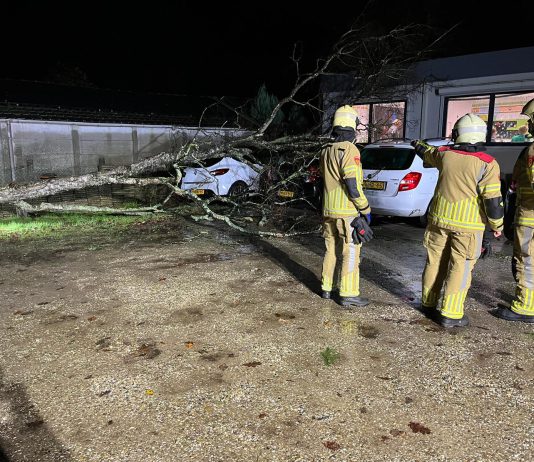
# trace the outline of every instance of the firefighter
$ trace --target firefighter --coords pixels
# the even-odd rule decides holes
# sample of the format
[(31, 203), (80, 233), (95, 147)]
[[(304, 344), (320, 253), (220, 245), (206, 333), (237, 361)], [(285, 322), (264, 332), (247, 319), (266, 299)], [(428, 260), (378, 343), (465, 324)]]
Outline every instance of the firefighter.
[[(475, 114), (466, 114), (455, 123), (452, 135), (454, 146), (431, 147), (422, 141), (416, 140), (412, 142), (417, 152), (423, 156), (425, 162), (439, 169), (439, 177), (428, 215), (428, 224), (424, 237), (424, 245), (427, 250), (427, 262), (423, 273), (422, 296), (422, 307), (430, 310), (442, 327), (463, 327), (469, 325), (469, 319), (464, 314), (464, 302), (471, 283), (471, 272), (481, 253), (484, 232), (486, 225), (492, 230), (495, 237), (500, 237), (503, 226), (503, 206), (501, 194), (500, 169), (494, 158), (484, 152), (485, 147), (481, 145), (486, 140), (486, 123)], [(442, 288), (444, 292), (439, 311), (436, 311)]]
[(370, 222), (370, 208), (362, 188), (363, 175), (359, 151), (354, 144), (358, 119), (357, 111), (351, 105), (344, 105), (335, 111), (332, 134), (333, 140), (324, 146), (321, 152), (320, 166), (324, 181), (323, 204), (323, 236), (325, 240), (326, 251), (323, 262), (321, 287), (323, 298), (330, 299), (334, 286), (334, 275), (336, 264), (336, 247), (342, 249), (341, 268), (339, 280), (339, 304), (346, 307), (368, 305), (369, 299), (360, 296), (359, 281), (360, 244), (354, 242), (353, 237), (354, 228), (350, 224), (361, 214)]
[[(513, 176), (513, 181), (517, 194), (514, 236), (514, 250), (513, 263), (514, 277), (517, 283), (515, 296), (510, 307), (500, 307), (494, 314), (500, 318), (511, 321), (534, 322), (534, 268), (532, 260), (534, 242), (533, 238), (534, 234), (534, 143), (523, 149), (514, 167)], [(523, 107), (521, 114), (528, 116), (528, 131), (534, 135), (534, 98)]]

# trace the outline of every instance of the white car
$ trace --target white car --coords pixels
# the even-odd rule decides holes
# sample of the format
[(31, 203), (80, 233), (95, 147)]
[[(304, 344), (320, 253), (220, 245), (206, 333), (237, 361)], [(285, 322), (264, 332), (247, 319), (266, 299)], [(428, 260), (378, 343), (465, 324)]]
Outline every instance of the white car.
[[(214, 195), (227, 196), (237, 196), (248, 191), (254, 191), (258, 189), (259, 177), (259, 171), (255, 171), (252, 167), (245, 163), (228, 156), (220, 158), (203, 160), (198, 167), (188, 167), (184, 169), (184, 174), (180, 187), (185, 190), (192, 190), (192, 192), (200, 196), (210, 196)], [(253, 164), (260, 171), (261, 165)]]
[[(422, 159), (410, 144), (410, 140), (404, 139), (388, 139), (369, 144), (361, 151), (361, 159), (363, 171), (363, 183), (364, 191), (374, 214), (386, 216), (409, 217), (416, 219), (422, 225), (426, 225), (428, 208), (434, 193), (439, 174), (437, 169), (424, 164)], [(452, 144), (449, 139), (424, 140), (429, 144), (436, 146)]]

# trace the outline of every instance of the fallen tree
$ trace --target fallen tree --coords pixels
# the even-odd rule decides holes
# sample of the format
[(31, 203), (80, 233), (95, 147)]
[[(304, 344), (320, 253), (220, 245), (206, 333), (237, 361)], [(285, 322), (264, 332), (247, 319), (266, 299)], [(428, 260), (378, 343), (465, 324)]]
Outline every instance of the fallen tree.
[[(165, 152), (125, 167), (119, 167), (104, 173), (95, 173), (75, 177), (50, 179), (31, 184), (12, 184), (0, 190), (0, 204), (12, 204), (21, 215), (49, 212), (65, 214), (69, 212), (131, 214), (162, 213), (171, 197), (175, 196), (197, 203), (203, 213), (194, 218), (219, 220), (240, 231), (262, 235), (277, 236), (296, 234), (247, 228), (238, 224), (234, 218), (241, 211), (255, 210), (261, 217), (257, 224), (261, 227), (268, 223), (273, 207), (291, 204), (291, 201), (281, 202), (276, 195), (280, 187), (298, 181), (308, 173), (307, 169), (318, 156), (323, 139), (319, 137), (324, 110), (318, 106), (317, 94), (311, 94), (310, 89), (320, 77), (342, 72), (350, 76), (338, 96), (345, 103), (358, 100), (366, 96), (385, 96), (393, 87), (403, 83), (411, 65), (423, 55), (416, 43), (421, 40), (421, 26), (401, 26), (381, 35), (370, 34), (368, 26), (361, 26), (363, 15), (334, 45), (330, 55), (316, 61), (315, 68), (305, 74), (300, 71), (300, 58), (292, 56), (296, 70), (296, 83), (287, 96), (279, 101), (266, 119), (247, 136), (215, 143), (209, 140), (194, 138), (173, 152)], [(246, 163), (260, 175), (261, 188), (245, 197), (215, 197), (205, 200), (180, 187), (183, 169), (189, 166), (201, 166), (203, 159), (230, 156)], [(163, 185), (168, 188), (168, 195), (161, 203), (136, 209), (123, 209), (34, 202), (64, 192), (108, 184), (121, 184), (138, 186)], [(269, 130), (277, 115), (286, 105), (309, 108), (319, 115), (318, 123), (303, 134), (271, 139)], [(227, 206), (226, 211), (216, 211), (212, 206), (214, 200)]]

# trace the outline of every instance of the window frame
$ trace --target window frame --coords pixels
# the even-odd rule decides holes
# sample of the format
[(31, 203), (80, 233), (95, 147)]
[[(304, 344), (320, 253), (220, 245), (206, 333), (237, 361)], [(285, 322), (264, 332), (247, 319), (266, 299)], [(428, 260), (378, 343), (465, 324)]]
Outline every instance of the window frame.
[[(374, 105), (402, 103), (404, 103), (403, 112), (403, 134), (406, 135), (406, 123), (407, 103), (407, 99), (398, 99), (400, 100), (376, 101), (371, 102), (367, 101), (361, 102), (360, 101), (352, 103), (353, 106), (365, 105), (369, 105), (368, 119), (370, 123), (373, 119), (373, 111)], [(377, 141), (371, 141), (371, 130), (369, 130), (369, 126), (368, 124), (367, 133), (367, 141), (359, 143), (365, 146), (365, 145), (373, 143)]]
[(534, 93), (534, 89), (526, 89), (528, 90), (514, 91), (492, 92), (477, 93), (461, 95), (457, 95), (445, 97), (443, 117), (441, 133), (443, 137), (446, 137), (448, 112), (449, 108), (449, 101), (454, 100), (482, 97), (489, 97), (487, 127), (485, 145), (490, 146), (508, 146), (512, 145), (517, 146), (526, 145), (530, 145), (532, 142), (522, 142), (500, 141), (502, 142), (491, 141), (491, 135), (494, 121), (495, 103), (497, 97), (505, 95), (510, 95), (510, 96), (530, 93)]

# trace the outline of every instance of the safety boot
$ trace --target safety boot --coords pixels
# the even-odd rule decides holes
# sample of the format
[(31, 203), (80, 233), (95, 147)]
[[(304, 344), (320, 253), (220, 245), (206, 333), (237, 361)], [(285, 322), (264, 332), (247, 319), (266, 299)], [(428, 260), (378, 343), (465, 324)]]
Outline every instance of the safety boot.
[(344, 307), (359, 306), (363, 307), (369, 304), (369, 299), (364, 297), (359, 296), (347, 297), (340, 296), (339, 299), (339, 304)]
[(322, 290), (320, 294), (321, 298), (326, 299), (334, 299), (338, 293), (339, 291), (339, 289), (338, 288), (334, 288), (330, 291)]
[(423, 313), (431, 315), (436, 313), (437, 311), (437, 306), (428, 306), (421, 303), (419, 306), (419, 310)]
[(530, 315), (523, 315), (516, 313), (510, 309), (504, 307), (500, 307), (493, 313), (497, 317), (509, 321), (517, 321), (529, 323), (534, 323), (534, 316)]
[(454, 319), (446, 317), (442, 315), (440, 315), (439, 322), (440, 325), (445, 328), (460, 327), (467, 327), (469, 324), (469, 319), (465, 314), (462, 318), (458, 319)]

